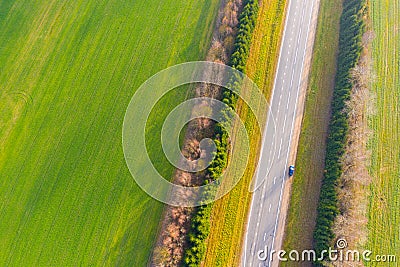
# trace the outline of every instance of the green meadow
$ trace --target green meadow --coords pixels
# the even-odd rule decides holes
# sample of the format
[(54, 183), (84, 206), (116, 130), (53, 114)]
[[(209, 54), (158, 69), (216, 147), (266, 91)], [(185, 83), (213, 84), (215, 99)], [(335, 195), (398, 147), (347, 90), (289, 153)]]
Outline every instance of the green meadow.
[(371, 51), (372, 61), (371, 88), (375, 99), (374, 115), (370, 117), (370, 125), (373, 131), (373, 135), (370, 145), (372, 157), (370, 169), (372, 180), (368, 215), (369, 219), (368, 224), (369, 235), (366, 248), (373, 251), (373, 255), (397, 255), (397, 262), (384, 263), (368, 262), (365, 266), (398, 266), (400, 254), (400, 179), (400, 115), (400, 72), (399, 68), (400, 62), (400, 57), (399, 53), (400, 45), (399, 25), (400, 21), (400, 0), (391, 1), (368, 1), (371, 15), (371, 29), (374, 34)]
[[(57, 266), (100, 265), (143, 266), (147, 263), (157, 232), (163, 205), (147, 196), (134, 182), (125, 163), (121, 143), (122, 124), (125, 110), (135, 91), (147, 78), (166, 67), (183, 62), (203, 59), (208, 48), (219, 4), (218, 0), (159, 1), (155, 0), (137, 1), (95, 0), (58, 1), (52, 0), (22, 1), (0, 0), (0, 265), (23, 266)], [(147, 129), (149, 152), (157, 167), (165, 177), (170, 177), (173, 169), (161, 154), (161, 148), (156, 138), (163, 119), (172, 108), (188, 97), (184, 90), (175, 90), (159, 102)]]

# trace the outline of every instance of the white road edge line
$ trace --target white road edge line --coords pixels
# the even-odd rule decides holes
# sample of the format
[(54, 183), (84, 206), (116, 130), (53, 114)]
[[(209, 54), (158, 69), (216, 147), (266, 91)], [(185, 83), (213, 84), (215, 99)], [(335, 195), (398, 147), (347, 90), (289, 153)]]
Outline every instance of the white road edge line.
[[(274, 81), (274, 83), (270, 103), (273, 103), (274, 96), (275, 94), (275, 90), (274, 90), (276, 86), (278, 76), (278, 72), (281, 64), (281, 60), (284, 43), (284, 39), (282, 38), (280, 46), (280, 50), (279, 54), (278, 63), (276, 70)], [(249, 221), (248, 219), (245, 235), (245, 243), (244, 258), (244, 262), (246, 262), (247, 250), (247, 246), (248, 228), (250, 224), (250, 217), (252, 210), (254, 199), (252, 195), (250, 206), (249, 217)], [(286, 0), (290, 3), (288, 3), (289, 7), (285, 16), (285, 23), (283, 31), (283, 36), (286, 36), (286, 32), (289, 19), (289, 15), (292, 7), (292, 0)], [(267, 117), (267, 123), (265, 127), (263, 136), (263, 140), (265, 140), (267, 130), (270, 116), (270, 111)], [(260, 152), (260, 155), (262, 155), (264, 145), (262, 142), (262, 148)], [(256, 173), (257, 175), (257, 171), (256, 169)], [(256, 167), (259, 168), (259, 166)]]
[[(309, 37), (309, 33), (311, 25), (312, 18), (314, 14), (313, 10), (315, 1), (313, 0), (312, 1), (311, 11), (310, 15), (308, 27), (307, 29), (306, 44), (305, 50), (303, 54), (302, 63), (301, 74), (299, 80), (299, 85), (297, 89), (297, 93), (294, 112), (295, 111), (296, 113), (298, 101), (298, 97), (301, 86), (301, 80), (303, 75), (304, 67), (304, 62), (307, 49), (307, 45)], [(274, 249), (275, 236), (280, 210), (282, 199), (283, 187), (284, 183), (284, 179), (283, 179), (281, 188), (279, 204), (278, 205), (278, 209), (276, 221), (274, 229), (274, 234), (272, 242), (272, 248), (270, 249)], [(292, 122), (291, 131), (288, 146), (288, 151), (285, 165), (287, 165), (288, 158), (290, 153), (290, 147), (293, 133), (294, 121), (295, 121), (293, 118)], [(269, 264), (268, 264), (270, 267), (272, 259), (269, 259)], [(285, 172), (286, 174), (286, 169)]]

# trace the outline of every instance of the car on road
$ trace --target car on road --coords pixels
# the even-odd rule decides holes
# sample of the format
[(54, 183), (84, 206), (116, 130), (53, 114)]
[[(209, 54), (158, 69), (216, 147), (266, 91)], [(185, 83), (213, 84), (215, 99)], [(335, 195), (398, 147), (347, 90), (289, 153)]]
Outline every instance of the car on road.
[(295, 168), (294, 165), (290, 165), (292, 166), (289, 166), (289, 173), (288, 171), (289, 177), (290, 177), (294, 175)]

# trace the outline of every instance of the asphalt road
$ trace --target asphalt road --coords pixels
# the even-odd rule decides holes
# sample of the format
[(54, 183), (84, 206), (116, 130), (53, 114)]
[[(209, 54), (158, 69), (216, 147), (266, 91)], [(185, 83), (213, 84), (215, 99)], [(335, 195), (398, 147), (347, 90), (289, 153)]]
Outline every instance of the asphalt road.
[[(278, 226), (284, 183), (288, 176), (288, 167), (294, 162), (288, 162), (295, 118), (303, 74), (307, 47), (314, 9), (318, 8), (316, 0), (289, 0), (288, 10), (281, 48), (280, 55), (271, 104), (271, 109), (268, 116), (266, 129), (264, 133), (263, 142), (259, 164), (256, 177), (259, 186), (253, 195), (242, 259), (242, 266), (272, 266), (277, 264), (276, 259), (272, 263), (269, 250), (280, 250), (276, 246), (276, 233)], [(275, 123), (271, 123), (273, 116)]]

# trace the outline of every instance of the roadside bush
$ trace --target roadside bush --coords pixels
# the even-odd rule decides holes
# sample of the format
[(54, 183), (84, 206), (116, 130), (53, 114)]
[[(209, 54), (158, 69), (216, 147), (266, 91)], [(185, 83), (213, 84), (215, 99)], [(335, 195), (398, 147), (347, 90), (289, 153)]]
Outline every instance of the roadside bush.
[[(318, 256), (324, 250), (326, 250), (333, 245), (334, 234), (333, 229), (334, 220), (339, 213), (337, 187), (339, 179), (343, 171), (340, 161), (344, 154), (347, 135), (349, 130), (348, 115), (346, 112), (346, 103), (350, 98), (351, 91), (353, 87), (351, 71), (358, 63), (362, 50), (362, 36), (365, 30), (364, 15), (366, 4), (366, 0), (345, 0), (343, 4), (343, 10), (340, 23), (339, 49), (337, 69), (333, 99), (331, 106), (332, 114), (327, 142), (327, 149), (325, 163), (325, 174), (323, 179), (317, 212), (316, 227), (314, 231), (314, 247)], [(314, 266), (323, 266), (323, 261), (314, 262)]]
[[(217, 123), (214, 130), (215, 135), (214, 140), (217, 148), (214, 159), (207, 169), (208, 179), (204, 181), (205, 184), (218, 179), (222, 174), (228, 163), (229, 135), (224, 126), (225, 123), (229, 123), (232, 119), (238, 98), (238, 95), (227, 89), (224, 89), (221, 101), (227, 104), (229, 108), (222, 111), (223, 117), (221, 122)], [(191, 222), (191, 226), (188, 243), (188, 247), (185, 252), (185, 256), (183, 261), (183, 265), (192, 267), (199, 266), (204, 258), (206, 250), (206, 240), (210, 232), (210, 220), (213, 204), (211, 203), (197, 208)], [(254, 0), (248, 0), (245, 3), (239, 19), (239, 27), (234, 46), (234, 51), (231, 56), (230, 61), (230, 66), (244, 73), (246, 62), (249, 55), (252, 36), (256, 23), (258, 11), (258, 1)], [(204, 202), (208, 199), (214, 199), (216, 193), (218, 189), (216, 186), (202, 192), (201, 198)], [(238, 80), (234, 78), (229, 82), (236, 93), (240, 90), (240, 84)]]

